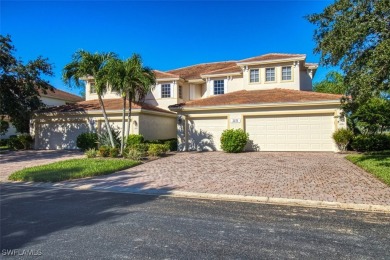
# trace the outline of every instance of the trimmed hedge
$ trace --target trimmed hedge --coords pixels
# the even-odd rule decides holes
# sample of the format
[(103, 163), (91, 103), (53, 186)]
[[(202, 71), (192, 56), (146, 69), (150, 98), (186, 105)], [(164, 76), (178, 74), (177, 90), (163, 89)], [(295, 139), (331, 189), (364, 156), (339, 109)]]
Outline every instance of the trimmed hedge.
[(154, 144), (163, 144), (167, 145), (168, 148), (169, 146), (169, 151), (177, 151), (178, 143), (177, 138), (172, 138), (170, 139), (165, 139), (153, 140), (149, 140), (145, 141), (145, 143)]
[(390, 135), (386, 134), (375, 134), (371, 135), (359, 135), (354, 138), (351, 145), (353, 149), (354, 149), (360, 152), (373, 151), (381, 151), (390, 149)]

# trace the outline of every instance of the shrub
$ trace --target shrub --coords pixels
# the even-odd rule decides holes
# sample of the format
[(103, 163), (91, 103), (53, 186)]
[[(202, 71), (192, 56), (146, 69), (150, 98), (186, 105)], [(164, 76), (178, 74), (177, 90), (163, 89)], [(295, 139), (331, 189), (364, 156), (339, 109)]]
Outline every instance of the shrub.
[(24, 146), (21, 142), (16, 135), (12, 135), (8, 140), (8, 141), (7, 145), (8, 143), (9, 148), (16, 150), (23, 149), (24, 147)]
[(110, 157), (114, 158), (118, 157), (120, 152), (119, 148), (116, 147), (114, 148), (111, 147), (109, 150), (109, 153)]
[(136, 134), (132, 134), (128, 136), (126, 142), (126, 146), (128, 147), (132, 147), (133, 145), (137, 145), (143, 143), (144, 141), (144, 137), (141, 135)]
[(32, 144), (33, 144), (33, 139), (31, 135), (26, 133), (24, 133), (17, 136), (18, 141), (19, 140), (23, 147), (23, 149), (30, 149)]
[(164, 155), (165, 154), (169, 151), (169, 149), (168, 145), (164, 144), (149, 144), (148, 154), (151, 156), (155, 157)]
[(125, 156), (126, 158), (137, 161), (140, 161), (143, 156), (143, 153), (137, 149), (131, 147), (127, 149)]
[(92, 148), (87, 150), (86, 150), (85, 154), (87, 157), (88, 158), (93, 158), (97, 157), (98, 153), (98, 150), (94, 149), (96, 148)]
[(228, 129), (223, 131), (221, 138), (221, 147), (223, 151), (230, 153), (238, 153), (243, 151), (249, 139), (249, 134), (244, 131), (245, 130), (239, 129)]
[(92, 133), (86, 132), (87, 133), (83, 133), (78, 136), (76, 142), (77, 147), (84, 151), (92, 149), (97, 149), (98, 136), (96, 133)]
[[(111, 144), (110, 138), (108, 132), (108, 131), (105, 131), (100, 134), (98, 134), (98, 142), (100, 146), (109, 146), (110, 148)], [(114, 141), (115, 148), (116, 147), (120, 147), (120, 142), (121, 144), (120, 137), (120, 131), (118, 130), (112, 129), (112, 133)]]
[(165, 141), (164, 144), (167, 144), (169, 148), (169, 151), (177, 151), (178, 143), (177, 139), (175, 137), (174, 139), (170, 139)]
[(386, 134), (374, 134), (372, 135), (359, 135), (354, 138), (352, 144), (351, 143), (352, 148), (356, 150), (361, 152), (372, 151), (380, 151), (390, 149), (390, 136)]
[(336, 144), (341, 151), (345, 151), (349, 143), (352, 139), (353, 137), (353, 133), (351, 130), (343, 128), (342, 128), (335, 131), (332, 136)]
[(108, 157), (110, 154), (110, 147), (106, 146), (101, 146), (99, 149), (99, 155), (102, 157)]
[(172, 138), (170, 139), (165, 139), (149, 140), (145, 141), (145, 143), (154, 144), (167, 144), (169, 147), (169, 151), (177, 151), (177, 149), (178, 143), (177, 138)]

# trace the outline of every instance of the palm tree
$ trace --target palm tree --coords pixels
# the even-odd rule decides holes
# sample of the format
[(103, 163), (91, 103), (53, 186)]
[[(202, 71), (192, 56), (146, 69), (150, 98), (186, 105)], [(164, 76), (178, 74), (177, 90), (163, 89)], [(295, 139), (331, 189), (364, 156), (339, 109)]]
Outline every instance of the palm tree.
[(143, 103), (144, 99), (149, 92), (153, 90), (156, 83), (156, 79), (152, 69), (148, 67), (143, 67), (141, 56), (137, 54), (133, 54), (133, 55), (129, 60), (128, 58), (128, 63), (131, 64), (133, 76), (131, 81), (129, 81), (129, 88), (127, 88), (127, 96), (129, 103), (127, 129), (126, 135), (128, 136), (130, 132), (131, 116), (131, 103), (136, 102)]
[(106, 69), (107, 69), (106, 78), (107, 82), (111, 85), (112, 89), (117, 91), (121, 94), (123, 101), (122, 126), (121, 147), (121, 153), (123, 153), (125, 138), (125, 125), (126, 97), (129, 102), (128, 119), (126, 135), (128, 137), (130, 132), (131, 110), (131, 103), (136, 100), (141, 101), (152, 88), (155, 83), (155, 76), (151, 69), (142, 66), (142, 61), (140, 55), (135, 54), (131, 57), (124, 61), (117, 59), (111, 59), (108, 63)]
[(79, 50), (72, 56), (72, 61), (65, 66), (63, 70), (62, 78), (65, 83), (71, 85), (72, 82), (79, 87), (83, 85), (80, 79), (88, 77), (93, 77), (95, 84), (96, 92), (98, 96), (99, 104), (100, 104), (112, 147), (115, 147), (114, 140), (102, 97), (102, 95), (106, 92), (107, 88), (107, 83), (105, 77), (106, 72), (104, 68), (109, 60), (115, 58), (117, 55), (111, 52), (107, 53), (91, 53), (83, 50)]

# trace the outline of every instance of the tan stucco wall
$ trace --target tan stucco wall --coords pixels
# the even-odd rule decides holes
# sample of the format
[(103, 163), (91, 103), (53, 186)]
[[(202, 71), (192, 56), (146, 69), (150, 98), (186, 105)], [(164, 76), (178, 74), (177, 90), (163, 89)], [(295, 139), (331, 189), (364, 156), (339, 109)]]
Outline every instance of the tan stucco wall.
[(176, 117), (169, 117), (154, 115), (146, 114), (142, 114), (140, 117), (139, 128), (139, 132), (144, 136), (145, 140), (165, 139), (174, 138), (176, 137)]
[[(340, 110), (338, 104), (331, 104), (327, 105), (323, 105), (317, 105), (313, 106), (303, 105), (298, 105), (287, 107), (280, 107), (246, 108), (239, 108), (239, 107), (223, 110), (213, 109), (197, 111), (196, 110), (190, 111), (184, 111), (178, 112), (178, 118), (182, 118), (182, 123), (177, 125), (177, 135), (179, 143), (179, 149), (184, 152), (186, 145), (184, 141), (190, 139), (185, 135), (186, 131), (184, 129), (186, 120), (196, 118), (216, 118), (227, 117), (227, 129), (238, 128), (245, 129), (245, 117), (252, 116), (266, 116), (301, 115), (334, 114), (334, 131), (339, 127), (345, 127), (345, 120), (339, 118)], [(334, 151), (337, 151), (337, 147), (334, 145)]]
[[(77, 149), (76, 144), (76, 140), (78, 135), (84, 132), (100, 132), (105, 130), (105, 123), (103, 117), (99, 112), (79, 114), (74, 113), (50, 114), (39, 114), (34, 117), (32, 121), (33, 126), (30, 133), (35, 137), (35, 149)], [(132, 121), (130, 130), (130, 134), (143, 134), (146, 139), (163, 139), (174, 138), (176, 135), (176, 115), (153, 114), (147, 111), (146, 112), (134, 111), (132, 117)], [(110, 125), (121, 133), (122, 125), (122, 116), (121, 111), (107, 111), (109, 117)]]
[[(248, 66), (248, 69), (245, 69), (243, 73), (243, 81), (244, 89), (249, 90), (269, 89), (278, 88), (298, 90), (300, 89), (300, 82), (299, 78), (300, 74), (299, 75), (300, 68), (299, 64), (295, 64), (292, 62), (286, 62), (288, 63), (272, 64), (267, 64), (252, 66)], [(282, 66), (292, 66), (292, 81), (282, 81)], [(275, 68), (275, 82), (265, 82), (266, 68)], [(257, 83), (250, 83), (250, 69), (259, 69), (260, 81)]]

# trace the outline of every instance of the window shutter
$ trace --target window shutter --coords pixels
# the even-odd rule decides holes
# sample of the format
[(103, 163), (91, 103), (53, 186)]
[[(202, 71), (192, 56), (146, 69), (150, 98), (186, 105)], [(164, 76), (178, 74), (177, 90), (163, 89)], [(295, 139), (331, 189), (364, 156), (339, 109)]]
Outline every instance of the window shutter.
[(155, 87), (156, 91), (156, 98), (161, 98), (161, 84), (156, 84), (156, 89)]
[(173, 84), (170, 84), (170, 97), (173, 98), (174, 96), (174, 87), (175, 83), (171, 83)]
[(228, 89), (228, 79), (224, 79), (224, 94), (226, 94)]

